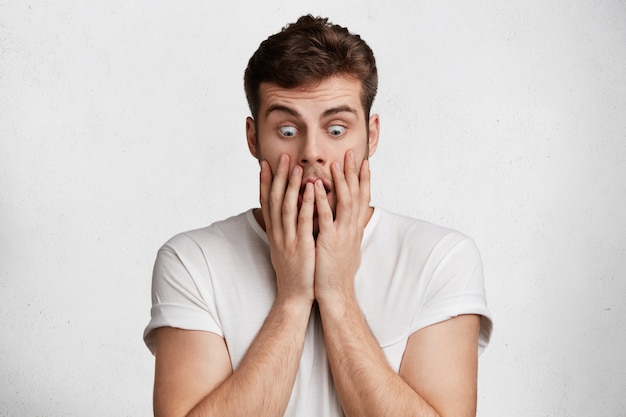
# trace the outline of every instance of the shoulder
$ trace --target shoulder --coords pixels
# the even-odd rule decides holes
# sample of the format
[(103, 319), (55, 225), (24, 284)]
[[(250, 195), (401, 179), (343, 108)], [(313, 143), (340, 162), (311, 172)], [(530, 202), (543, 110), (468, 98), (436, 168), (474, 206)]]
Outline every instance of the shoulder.
[(189, 230), (175, 235), (165, 242), (160, 249), (162, 251), (170, 251), (175, 253), (201, 251), (204, 247), (211, 246), (215, 244), (223, 244), (225, 240), (228, 240), (236, 238), (247, 232), (250, 227), (248, 217), (248, 212), (244, 212), (225, 219), (217, 221), (205, 227)]
[(422, 251), (426, 250), (430, 252), (436, 248), (439, 250), (448, 251), (459, 245), (463, 247), (475, 247), (474, 241), (467, 235), (457, 230), (427, 221), (392, 212), (381, 208), (376, 208), (378, 215), (376, 223), (372, 229), (372, 237), (377, 239), (392, 240), (398, 241), (402, 245), (408, 245)]
[[(400, 259), (404, 259), (410, 271), (415, 272), (419, 277), (419, 296), (421, 300), (421, 307), (411, 326), (412, 332), (461, 314), (476, 314), (481, 316), (481, 330), (479, 344), (479, 352), (483, 350), (489, 341), (492, 327), (491, 314), (487, 306), (481, 255), (473, 239), (460, 231), (426, 221), (381, 210), (376, 236), (388, 236), (379, 241), (388, 240), (384, 247), (397, 252)], [(388, 235), (395, 235), (399, 243), (389, 243)]]

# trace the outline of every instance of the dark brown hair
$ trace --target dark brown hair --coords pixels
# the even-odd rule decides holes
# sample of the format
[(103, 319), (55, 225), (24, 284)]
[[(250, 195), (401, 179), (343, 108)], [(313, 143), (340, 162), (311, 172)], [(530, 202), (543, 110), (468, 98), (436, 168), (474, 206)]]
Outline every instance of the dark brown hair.
[(327, 18), (314, 17), (310, 14), (299, 18), (297, 22), (287, 25), (278, 33), (263, 41), (250, 59), (244, 75), (244, 86), (252, 116), (256, 119), (260, 103), (260, 85), (265, 82), (272, 83), (284, 88), (293, 88), (311, 85), (332, 76), (341, 75), (351, 76), (361, 81), (362, 91), (361, 101), (367, 119), (377, 91), (378, 79), (376, 65), (372, 50), (359, 35), (350, 33), (347, 28), (330, 23)]

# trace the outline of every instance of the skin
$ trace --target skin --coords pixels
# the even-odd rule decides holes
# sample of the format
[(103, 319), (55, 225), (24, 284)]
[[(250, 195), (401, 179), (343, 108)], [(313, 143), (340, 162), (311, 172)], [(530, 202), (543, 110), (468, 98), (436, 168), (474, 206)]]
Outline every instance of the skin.
[(255, 217), (268, 236), (272, 264), (276, 273), (277, 296), (269, 315), (238, 368), (233, 372), (225, 341), (215, 334), (163, 328), (157, 330), (155, 390), (155, 416), (250, 416), (281, 416), (287, 406), (303, 348), (305, 333), (313, 302), (318, 302), (331, 371), (344, 412), (348, 416), (475, 416), (476, 401), (477, 353), (479, 318), (472, 315), (461, 316), (430, 326), (411, 335), (398, 374), (390, 368), (360, 309), (354, 293), (354, 277), (360, 264), (362, 233), (374, 210), (370, 206), (370, 172), (367, 158), (375, 152), (378, 143), (379, 119), (375, 114), (367, 120), (360, 103), (361, 85), (350, 77), (334, 77), (304, 88), (284, 89), (272, 84), (263, 84), (260, 90), (262, 99), (257, 120), (247, 119), (246, 132), (250, 153), (260, 161), (260, 209), (255, 210)]
[[(373, 115), (366, 121), (366, 116), (360, 100), (360, 81), (351, 78), (335, 77), (308, 88), (284, 89), (272, 84), (262, 84), (260, 93), (262, 99), (257, 122), (249, 117), (246, 122), (246, 132), (250, 153), (261, 162), (261, 192), (269, 191), (273, 174), (279, 174), (282, 182), (283, 171), (279, 173), (280, 157), (284, 154), (288, 159), (288, 171), (292, 176), (288, 182), (294, 187), (287, 189), (286, 197), (304, 184), (321, 180), (333, 217), (336, 213), (337, 202), (336, 177), (345, 184), (344, 163), (349, 157), (364, 169), (364, 175), (369, 175), (367, 164), (362, 167), (362, 162), (371, 156), (377, 148), (379, 131), (379, 115)], [(362, 199), (357, 209), (362, 210), (360, 225), (364, 227), (373, 211), (369, 206), (369, 178), (360, 192)], [(258, 221), (265, 229), (265, 221), (272, 221), (258, 210), (254, 213)], [(318, 216), (314, 215), (314, 233), (318, 232)], [(264, 171), (265, 161), (269, 166), (270, 174)], [(297, 201), (300, 208), (302, 198)]]

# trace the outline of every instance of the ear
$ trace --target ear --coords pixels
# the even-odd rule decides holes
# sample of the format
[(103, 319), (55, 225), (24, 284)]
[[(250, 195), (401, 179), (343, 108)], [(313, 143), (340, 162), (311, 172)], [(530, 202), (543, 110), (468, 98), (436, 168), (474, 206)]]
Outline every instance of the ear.
[(248, 146), (249, 150), (253, 157), (258, 159), (257, 144), (257, 138), (255, 122), (251, 117), (247, 117), (246, 122), (246, 134)]
[(380, 122), (378, 114), (374, 114), (370, 116), (369, 123), (369, 139), (368, 137), (369, 152), (368, 157), (371, 157), (375, 152), (377, 148), (380, 130)]

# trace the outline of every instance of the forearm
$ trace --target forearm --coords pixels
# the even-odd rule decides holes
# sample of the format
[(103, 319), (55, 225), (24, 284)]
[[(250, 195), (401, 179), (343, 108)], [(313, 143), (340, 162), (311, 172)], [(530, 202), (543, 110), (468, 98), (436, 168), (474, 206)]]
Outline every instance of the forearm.
[(282, 416), (288, 404), (300, 360), (311, 309), (311, 303), (277, 300), (262, 327), (239, 366), (232, 375), (200, 402), (188, 415), (189, 417), (220, 416)]
[(325, 340), (331, 369), (339, 397), (346, 416), (380, 416), (393, 415), (431, 417), (439, 416), (437, 412), (424, 400), (389, 366), (383, 353), (367, 324), (354, 296), (326, 303), (319, 301)]

